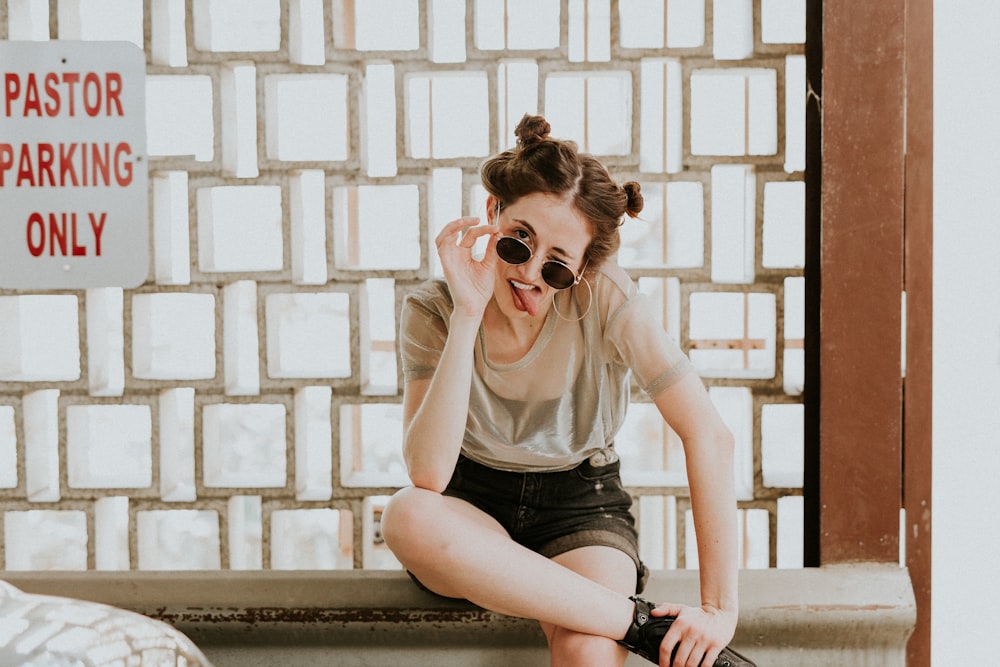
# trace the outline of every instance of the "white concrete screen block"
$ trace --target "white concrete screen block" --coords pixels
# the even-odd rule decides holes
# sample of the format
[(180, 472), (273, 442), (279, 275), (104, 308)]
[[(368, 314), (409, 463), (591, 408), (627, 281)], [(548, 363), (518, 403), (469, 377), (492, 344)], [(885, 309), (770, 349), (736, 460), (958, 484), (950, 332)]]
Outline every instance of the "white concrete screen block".
[(46, 510), (29, 510), (25, 511), (9, 511), (4, 513), (5, 564), (7, 570), (23, 571), (38, 570), (87, 570), (87, 545), (88, 541), (86, 513), (82, 511)]
[(202, 412), (204, 486), (216, 488), (271, 488), (284, 487), (286, 483), (286, 406), (279, 404), (216, 404), (206, 406)]
[(21, 295), (0, 297), (0, 381), (71, 381), (81, 377), (78, 299), (74, 295)]
[(66, 410), (68, 484), (73, 488), (146, 488), (152, 484), (152, 418), (149, 406), (139, 405), (69, 405)]
[(200, 269), (205, 272), (248, 271), (275, 271), (283, 268), (283, 245), (281, 188), (277, 186), (222, 186), (197, 189), (198, 256)]
[(16, 488), (18, 482), (17, 457), (17, 434), (15, 416), (15, 410), (13, 406), (1, 405), (0, 410), (0, 488)]
[(282, 293), (268, 295), (265, 303), (267, 335), (267, 363), (268, 375), (273, 378), (334, 378), (351, 376), (351, 321), (349, 315), (350, 296), (345, 293), (332, 292), (328, 293)]
[(260, 393), (259, 349), (257, 322), (257, 300), (256, 281), (238, 281), (225, 287), (223, 293), (224, 308), (223, 335), (225, 390), (228, 395), (255, 395)]
[(60, 500), (59, 443), (59, 390), (45, 389), (25, 394), (23, 400), (23, 418), (24, 422), (26, 491), (28, 500), (35, 502), (51, 502)]
[(348, 158), (349, 131), (348, 118), (348, 76), (339, 74), (289, 74), (267, 76), (266, 81), (266, 118), (267, 154), (270, 159), (289, 161), (342, 161)]
[(351, 569), (353, 565), (353, 530), (342, 530), (343, 526), (351, 527), (351, 515), (349, 511), (324, 508), (304, 510), (277, 510), (271, 513), (271, 568), (275, 570), (312, 570)]
[(212, 78), (205, 75), (148, 75), (146, 81), (146, 116), (147, 150), (152, 156), (193, 156), (197, 162), (210, 162), (214, 157), (213, 90)]
[(228, 52), (276, 51), (280, 48), (281, 34), (281, 4), (279, 0), (195, 0), (193, 8), (194, 16), (194, 36), (195, 48), (201, 51)]
[(320, 501), (329, 500), (332, 496), (332, 452), (333, 442), (331, 426), (331, 407), (332, 389), (328, 386), (314, 386), (297, 389), (295, 393), (294, 413), (295, 437), (295, 459), (296, 499), (302, 501)]
[(221, 566), (219, 515), (215, 510), (151, 510), (137, 512), (138, 566), (140, 570), (218, 570)]
[(89, 392), (93, 396), (121, 396), (124, 391), (125, 372), (124, 367), (123, 289), (115, 287), (90, 289), (86, 291), (86, 308)]
[(196, 501), (195, 467), (194, 404), (194, 388), (177, 388), (163, 391), (159, 398), (159, 407), (160, 495), (164, 501), (173, 502)]
[(215, 297), (209, 294), (163, 292), (155, 294), (138, 294), (133, 297), (132, 310), (133, 332), (132, 336), (133, 356), (133, 373), (137, 378), (158, 380), (171, 379), (213, 379), (216, 373), (215, 336)]

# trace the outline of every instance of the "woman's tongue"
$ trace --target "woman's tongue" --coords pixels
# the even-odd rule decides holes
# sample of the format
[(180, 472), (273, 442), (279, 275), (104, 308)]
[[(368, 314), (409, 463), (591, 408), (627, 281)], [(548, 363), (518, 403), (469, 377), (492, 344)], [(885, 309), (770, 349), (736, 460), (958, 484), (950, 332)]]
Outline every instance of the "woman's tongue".
[(511, 286), (514, 304), (518, 309), (526, 312), (533, 317), (538, 314), (541, 297), (541, 293), (539, 289), (535, 287), (527, 289), (522, 289), (526, 284), (512, 281)]

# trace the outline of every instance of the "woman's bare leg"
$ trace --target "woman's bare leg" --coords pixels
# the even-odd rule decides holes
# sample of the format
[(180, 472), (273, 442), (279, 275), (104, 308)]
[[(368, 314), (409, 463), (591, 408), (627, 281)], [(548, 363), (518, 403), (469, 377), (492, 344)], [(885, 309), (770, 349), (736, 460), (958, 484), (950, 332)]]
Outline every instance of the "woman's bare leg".
[[(577, 632), (543, 622), (542, 627), (551, 648), (550, 667), (610, 667), (623, 665), (628, 655), (627, 650), (619, 645), (612, 639), (602, 636)], [(554, 561), (625, 596), (635, 594), (637, 573), (635, 564), (630, 557), (620, 550), (603, 546), (591, 546), (577, 549), (555, 556)]]
[(618, 639), (623, 638), (632, 620), (634, 605), (624, 593), (612, 589), (515, 543), (495, 520), (464, 501), (423, 489), (411, 487), (401, 490), (391, 498), (382, 516), (381, 529), (387, 544), (404, 566), (428, 588), (441, 595), (467, 599), (484, 608), (507, 615), (533, 619), (579, 633)]

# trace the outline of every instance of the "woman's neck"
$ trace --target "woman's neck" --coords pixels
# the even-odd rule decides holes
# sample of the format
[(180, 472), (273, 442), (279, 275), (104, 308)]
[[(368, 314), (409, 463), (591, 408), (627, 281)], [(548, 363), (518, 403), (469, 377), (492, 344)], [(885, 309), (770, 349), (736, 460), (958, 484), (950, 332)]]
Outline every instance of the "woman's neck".
[(483, 329), (489, 357), (494, 363), (512, 363), (524, 357), (533, 346), (543, 328), (547, 316), (547, 312), (533, 318), (509, 318), (498, 307), (495, 300), (491, 300), (485, 311), (483, 319)]

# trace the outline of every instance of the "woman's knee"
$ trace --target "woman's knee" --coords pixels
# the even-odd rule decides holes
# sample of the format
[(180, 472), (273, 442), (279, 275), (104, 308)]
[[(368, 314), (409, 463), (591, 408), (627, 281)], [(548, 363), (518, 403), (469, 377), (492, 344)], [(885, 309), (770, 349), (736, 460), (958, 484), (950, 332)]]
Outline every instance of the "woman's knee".
[(409, 487), (400, 490), (389, 499), (382, 513), (380, 527), (383, 538), (390, 549), (404, 548), (410, 538), (426, 535), (428, 518), (434, 516), (434, 505), (441, 500), (440, 494), (415, 487)]

